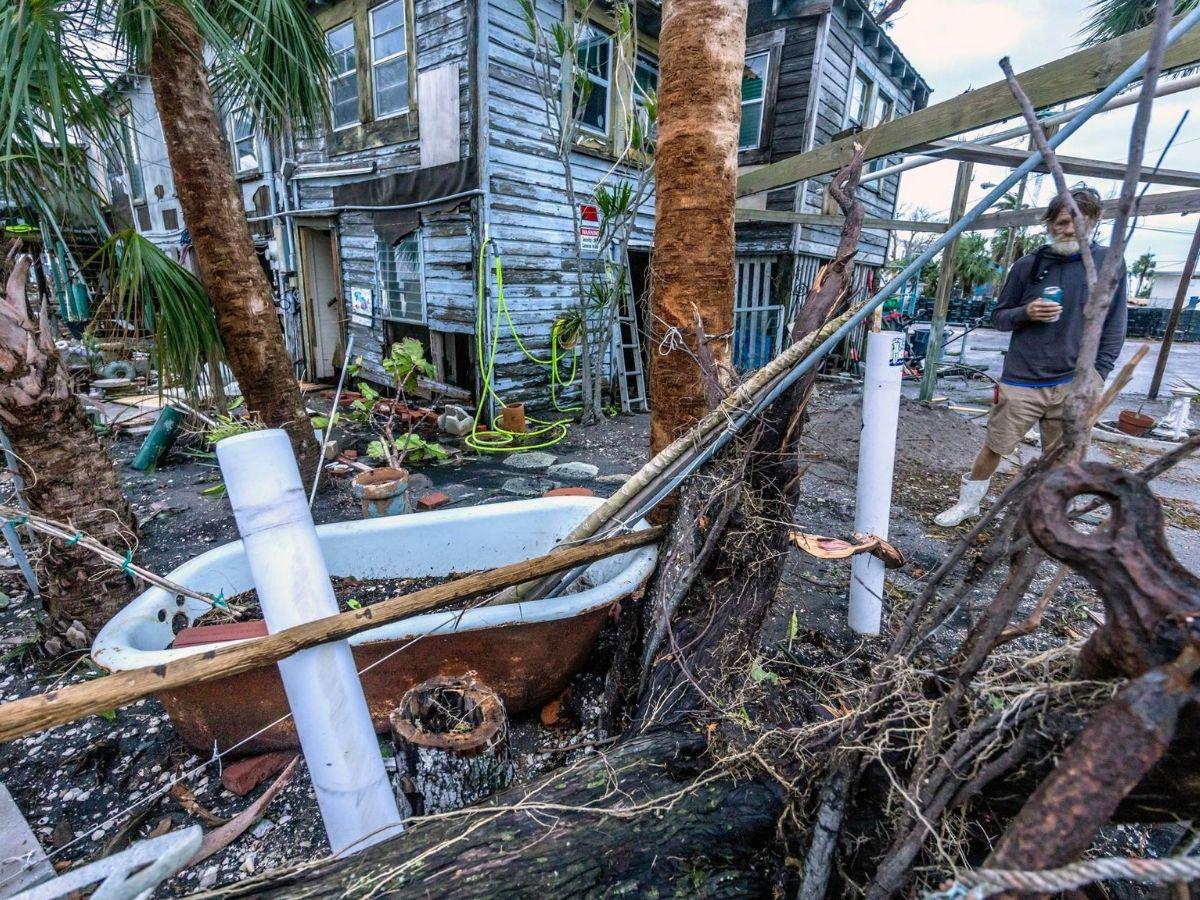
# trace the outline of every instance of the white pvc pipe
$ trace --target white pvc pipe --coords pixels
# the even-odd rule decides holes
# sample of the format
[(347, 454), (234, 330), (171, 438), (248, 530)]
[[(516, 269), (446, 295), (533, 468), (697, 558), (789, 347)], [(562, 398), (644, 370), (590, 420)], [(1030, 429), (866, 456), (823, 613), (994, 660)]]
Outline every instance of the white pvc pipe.
[[(855, 531), (886, 539), (888, 534), (903, 362), (904, 341), (902, 333), (892, 332), (868, 333), (863, 401), (863, 422), (860, 439), (855, 525)], [(849, 625), (857, 633), (871, 635), (880, 634), (885, 570), (882, 560), (870, 554), (859, 554), (852, 558), (849, 606)]]
[[(361, 685), (348, 642), (340, 641), (300, 651), (278, 664), (331, 848), (338, 855), (357, 851), (399, 833), (403, 828), (394, 792), (387, 777)], [(217, 454), (266, 624), (271, 633), (339, 612), (290, 442), (283, 430), (264, 430), (228, 438), (217, 444)]]

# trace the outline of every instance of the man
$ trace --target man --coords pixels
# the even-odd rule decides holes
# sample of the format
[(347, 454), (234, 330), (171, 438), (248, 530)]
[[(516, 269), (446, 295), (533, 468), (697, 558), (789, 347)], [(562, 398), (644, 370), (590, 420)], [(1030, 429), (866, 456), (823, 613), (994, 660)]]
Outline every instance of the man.
[[(1083, 331), (1083, 313), (1088, 291), (1080, 247), (1065, 196), (1057, 196), (1043, 217), (1051, 241), (1033, 254), (1025, 255), (1012, 266), (991, 319), (995, 329), (1014, 332), (1004, 362), (998, 398), (990, 413), (986, 440), (969, 473), (961, 478), (959, 502), (934, 518), (937, 524), (948, 528), (978, 515), (992, 475), (1002, 458), (1012, 453), (1034, 423), (1039, 423), (1043, 451), (1061, 440), (1063, 404), (1070, 389)], [(1126, 280), (1123, 265), (1105, 322), (1092, 376), (1103, 382), (1113, 367), (1124, 342), (1127, 316)], [(1094, 232), (1101, 213), (1100, 195), (1089, 187), (1074, 188), (1071, 194), (1084, 217), (1088, 236)], [(1101, 267), (1107, 248), (1090, 244), (1097, 271)], [(1042, 298), (1046, 288), (1061, 288), (1061, 304)]]

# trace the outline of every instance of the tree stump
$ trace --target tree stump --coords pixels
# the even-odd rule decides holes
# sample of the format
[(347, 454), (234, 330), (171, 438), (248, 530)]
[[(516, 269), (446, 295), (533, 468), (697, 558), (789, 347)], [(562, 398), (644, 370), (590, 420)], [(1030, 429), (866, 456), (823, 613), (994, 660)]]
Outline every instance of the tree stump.
[(494, 691), (468, 675), (461, 677), (437, 676), (409, 690), (390, 717), (402, 790), (417, 815), (449, 811), (470, 805), (508, 786), (514, 776), (508, 745), (507, 715), (502, 701)]

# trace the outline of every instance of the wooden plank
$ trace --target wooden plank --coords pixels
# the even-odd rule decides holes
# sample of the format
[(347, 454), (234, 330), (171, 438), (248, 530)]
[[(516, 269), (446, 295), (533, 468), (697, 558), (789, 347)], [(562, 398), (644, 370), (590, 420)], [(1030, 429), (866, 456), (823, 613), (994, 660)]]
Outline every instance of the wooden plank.
[(654, 543), (662, 537), (663, 528), (656, 527), (586, 544), (557, 548), (549, 554), (465, 577), (368, 606), (291, 627), (264, 637), (206, 651), (164, 664), (122, 672), (0, 705), (0, 743), (106, 710), (118, 708), (161, 691), (215, 680), (269, 666), (303, 649), (343, 639), (457, 600), (470, 599)]
[[(1156, 194), (1148, 194), (1141, 199), (1138, 209), (1139, 216), (1194, 213), (1200, 210), (1200, 189)], [(1040, 225), (1047, 211), (1046, 207), (1033, 209), (1001, 212), (982, 216), (973, 224), (972, 230), (979, 231), (1014, 226)], [(1102, 219), (1110, 219), (1115, 217), (1119, 200), (1113, 199), (1102, 203)]]
[[(735, 221), (749, 223), (782, 223), (841, 228), (844, 223), (844, 217), (836, 215), (744, 208), (736, 208), (735, 213)], [(868, 217), (864, 219), (863, 228), (868, 229), (944, 233), (948, 228), (948, 224), (940, 222), (900, 220)]]
[[(1003, 79), (963, 94), (876, 127), (747, 173), (738, 179), (737, 196), (747, 196), (832, 172), (850, 160), (855, 142), (865, 146), (867, 160), (899, 152), (1017, 116), (1020, 111)], [(1151, 28), (1147, 27), (1021, 73), (1018, 78), (1035, 106), (1039, 108), (1080, 98), (1102, 89), (1147, 50)], [(1200, 27), (1185, 34), (1166, 51), (1164, 71), (1200, 62)]]
[[(947, 159), (1014, 168), (1022, 164), (1032, 155), (1030, 151), (1013, 148), (955, 141), (936, 141), (933, 146), (939, 151), (938, 156)], [(1123, 163), (1065, 156), (1056, 154), (1065, 174), (1122, 181), (1128, 167)], [(1171, 169), (1160, 169), (1156, 171), (1149, 167), (1142, 167), (1138, 181), (1190, 188), (1200, 188), (1200, 173)], [(1034, 172), (1048, 173), (1051, 169), (1044, 163), (1035, 168)]]

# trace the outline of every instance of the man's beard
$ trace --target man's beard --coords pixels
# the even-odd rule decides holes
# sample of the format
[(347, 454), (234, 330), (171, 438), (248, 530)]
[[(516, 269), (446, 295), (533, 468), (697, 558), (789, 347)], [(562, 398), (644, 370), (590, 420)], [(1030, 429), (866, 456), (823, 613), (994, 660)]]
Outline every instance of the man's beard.
[(1049, 242), (1048, 246), (1051, 252), (1060, 255), (1072, 255), (1080, 252), (1081, 246), (1079, 241), (1073, 238)]

